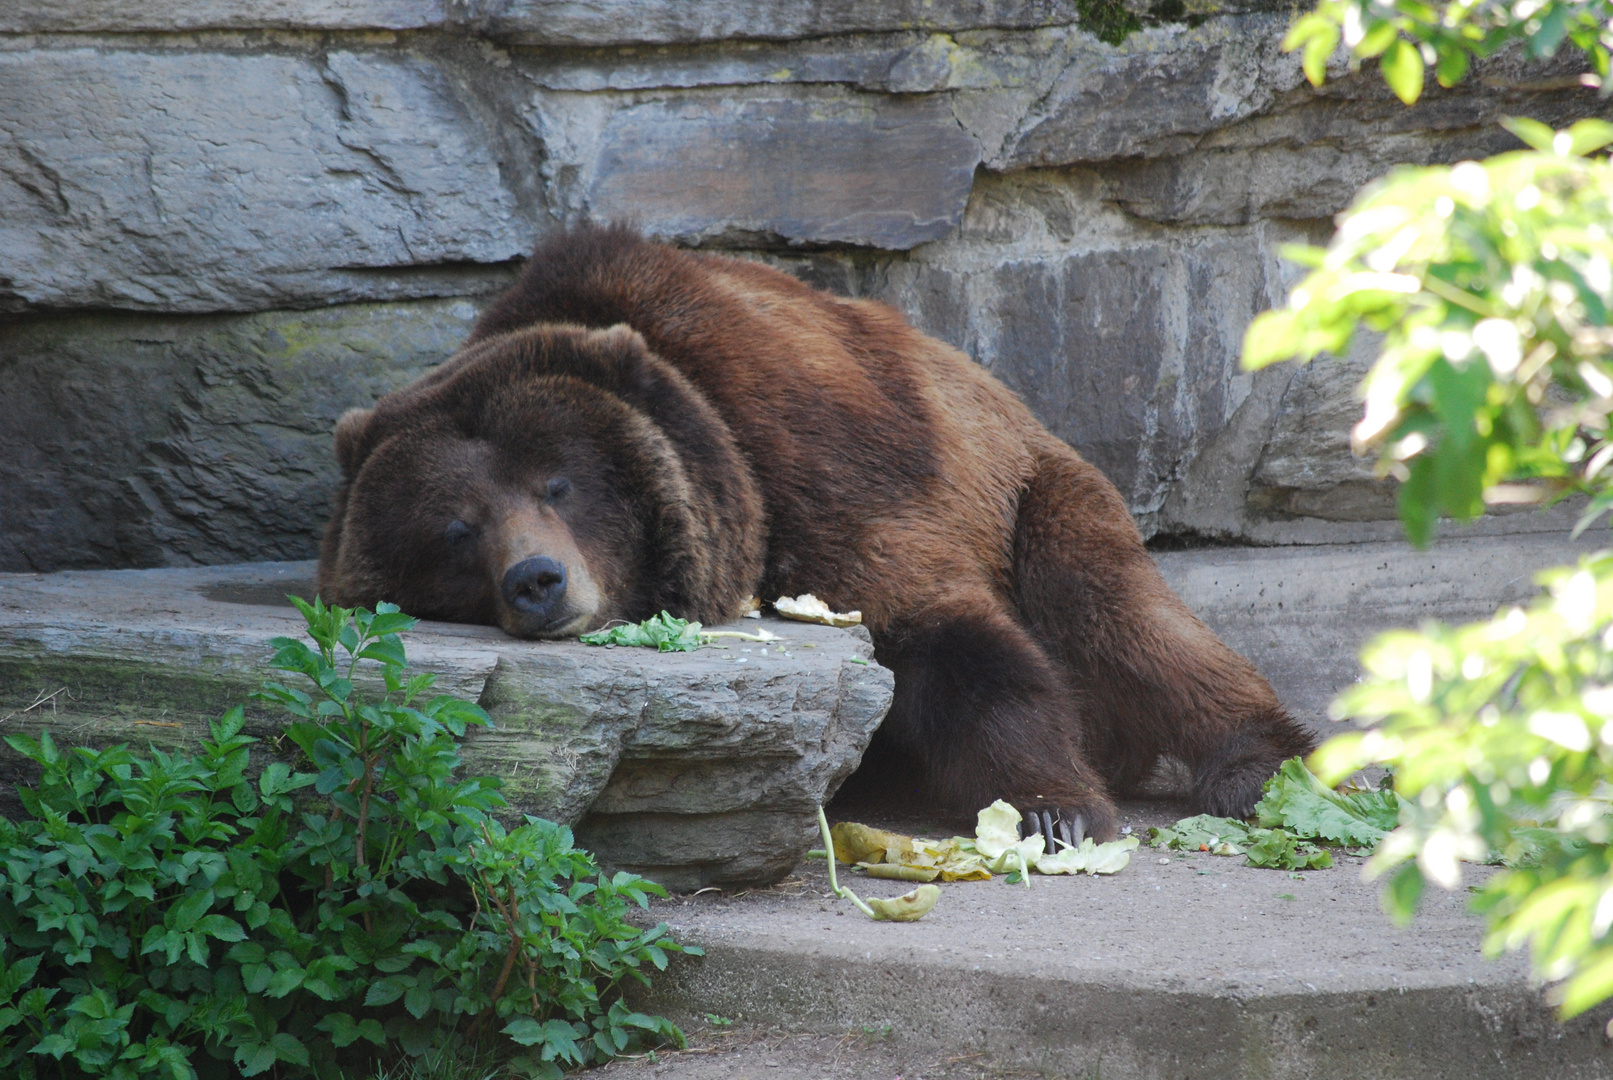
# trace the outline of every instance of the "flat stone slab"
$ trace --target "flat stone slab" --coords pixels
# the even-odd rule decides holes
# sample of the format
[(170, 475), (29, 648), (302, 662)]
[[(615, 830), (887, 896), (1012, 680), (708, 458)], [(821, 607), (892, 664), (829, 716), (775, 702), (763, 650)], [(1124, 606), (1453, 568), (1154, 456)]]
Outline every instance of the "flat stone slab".
[[(1036, 1076), (1110, 1080), (1583, 1080), (1613, 1076), (1613, 1056), (1601, 1032), (1612, 1006), (1561, 1024), (1528, 979), (1524, 957), (1482, 958), (1483, 921), (1465, 910), (1466, 893), (1432, 890), (1415, 922), (1397, 930), (1379, 908), (1377, 883), (1363, 882), (1358, 858), (1302, 875), (1243, 867), (1241, 858), (1166, 853), (1145, 847), (1114, 877), (1033, 877), (1031, 887), (992, 882), (941, 884), (941, 901), (921, 922), (875, 924), (829, 894), (823, 862), (809, 862), (778, 887), (733, 897), (708, 894), (653, 904), (648, 917), (669, 921), (678, 939), (703, 946), (704, 958), (681, 958), (633, 1002), (685, 1024), (699, 1053), (610, 1066), (601, 1075), (646, 1080), (824, 1080), (828, 1078)], [(1186, 806), (1156, 802), (1123, 804), (1121, 817), (1136, 831), (1176, 819)], [(846, 876), (862, 897), (897, 895), (901, 884)], [(735, 1021), (732, 1028), (711, 1026), (707, 1014)]]
[(980, 157), (980, 144), (960, 128), (948, 104), (934, 96), (789, 98), (714, 101), (694, 94), (687, 99), (638, 104), (618, 111), (604, 127), (590, 191), (592, 209), (607, 220), (636, 219), (649, 234), (695, 243), (715, 234), (754, 234), (772, 232), (792, 242), (838, 242), (902, 251), (949, 235), (962, 219)]
[[(676, 889), (773, 881), (787, 873), (813, 841), (815, 808), (855, 766), (890, 702), (894, 677), (869, 659), (872, 646), (849, 631), (766, 619), (765, 625), (788, 640), (784, 651), (731, 640), (723, 647), (674, 654), (511, 639), (494, 628), (427, 622), (404, 639), (413, 669), (438, 673), (437, 689), (477, 701), (495, 718), (494, 730), (473, 729), (462, 744), (466, 770), (500, 775), (513, 808), (574, 825), (580, 842), (613, 867), (631, 869)], [(247, 698), (270, 673), (270, 637), (302, 635), (302, 617), (283, 599), (287, 592), (313, 596), (313, 563), (261, 563), (230, 567), (0, 575), (0, 733), (50, 731), (58, 743), (184, 745), (206, 732), (206, 723)], [(285, 719), (261, 704), (249, 707), (250, 733), (273, 739)], [(25, 761), (0, 746), (0, 780), (20, 781)], [(753, 632), (762, 624), (747, 619), (737, 628)]]
[(1574, 540), (1567, 532), (1483, 537), (1450, 528), (1424, 552), (1402, 542), (1309, 545), (1288, 547), (1221, 547), (1155, 554), (1165, 579), (1212, 630), (1257, 666), (1289, 709), (1327, 735), (1338, 729), (1324, 720), (1331, 700), (1358, 677), (1360, 647), (1377, 634), (1434, 619), (1455, 623), (1486, 619), (1504, 605), (1525, 603), (1539, 592), (1534, 574), (1608, 546), (1606, 529), (1593, 527)]

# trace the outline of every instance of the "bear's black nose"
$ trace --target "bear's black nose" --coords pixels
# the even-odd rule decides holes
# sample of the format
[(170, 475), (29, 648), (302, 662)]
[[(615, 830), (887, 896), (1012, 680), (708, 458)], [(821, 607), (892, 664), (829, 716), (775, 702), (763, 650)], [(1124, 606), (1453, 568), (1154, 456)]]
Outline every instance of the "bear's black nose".
[(537, 556), (523, 560), (509, 569), (504, 576), (501, 588), (505, 602), (525, 619), (540, 624), (549, 622), (558, 612), (566, 592), (566, 571), (564, 565), (556, 560), (545, 556)]

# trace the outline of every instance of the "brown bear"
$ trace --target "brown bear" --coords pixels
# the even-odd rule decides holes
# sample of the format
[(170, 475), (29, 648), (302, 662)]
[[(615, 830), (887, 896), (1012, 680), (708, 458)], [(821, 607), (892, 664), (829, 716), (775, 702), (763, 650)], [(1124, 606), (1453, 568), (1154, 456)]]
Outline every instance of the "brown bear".
[(1075, 451), (1045, 430), (1011, 392), (963, 354), (911, 328), (897, 312), (877, 302), (836, 298), (758, 263), (675, 250), (616, 227), (559, 235), (538, 249), (513, 288), (481, 317), (465, 347), (431, 374), (338, 422), (335, 441), (342, 477), (322, 549), (318, 584), (326, 600), (350, 606), (388, 600), (421, 617), (498, 625), (517, 637), (568, 637), (615, 619), (639, 620), (662, 610), (711, 624), (736, 618), (746, 598), (814, 593), (836, 610), (861, 610), (879, 662), (895, 671), (895, 700), (869, 751), (882, 772), (938, 809), (967, 814), (1004, 797), (1051, 840), (1113, 836), (1112, 793), (1133, 791), (1165, 754), (1188, 765), (1199, 810), (1245, 816), (1279, 762), (1314, 745), (1250, 664), (1219, 641), (1163, 583), (1117, 490)]

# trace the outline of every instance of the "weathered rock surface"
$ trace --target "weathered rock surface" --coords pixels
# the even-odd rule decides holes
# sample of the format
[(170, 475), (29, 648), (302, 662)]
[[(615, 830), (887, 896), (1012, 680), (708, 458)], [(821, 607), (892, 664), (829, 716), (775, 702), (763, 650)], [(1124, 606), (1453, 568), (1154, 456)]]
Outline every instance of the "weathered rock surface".
[(0, 261), (0, 300), (16, 307), (108, 307), (165, 312), (269, 308), (289, 303), (421, 294), (406, 282), (374, 282), (370, 270), (461, 263), (495, 265), (525, 253), (533, 234), (500, 177), (494, 134), (458, 95), (442, 68), (405, 55), (333, 50), (319, 56), (237, 55), (192, 50), (49, 49), (0, 52)]
[(468, 331), (478, 311), (471, 302), (442, 300), (392, 305), (353, 305), (312, 312), (202, 317), (83, 315), (36, 318), (0, 327), (0, 567), (22, 570), (237, 562), (314, 554), (336, 474), (329, 436), (340, 413), (410, 381), (449, 354)]
[(1262, 548), (1213, 547), (1154, 555), (1167, 582), (1218, 636), (1257, 666), (1289, 709), (1325, 737), (1340, 729), (1325, 719), (1332, 699), (1358, 679), (1360, 649), (1377, 634), (1434, 620), (1457, 624), (1487, 619), (1504, 606), (1527, 603), (1541, 592), (1534, 577), (1542, 568), (1573, 563), (1583, 555), (1607, 547), (1607, 534), (1590, 531), (1573, 540), (1566, 532), (1496, 537), (1465, 532), (1448, 536), (1428, 550), (1418, 551), (1403, 541), (1297, 545)]
[[(462, 745), (466, 769), (501, 776), (513, 810), (574, 824), (579, 840), (612, 866), (631, 869), (678, 889), (772, 881), (795, 865), (816, 835), (815, 809), (853, 769), (891, 701), (892, 673), (868, 660), (872, 647), (849, 632), (802, 624), (768, 623), (791, 647), (745, 652), (749, 645), (664, 655), (641, 649), (601, 649), (574, 642), (521, 642), (492, 628), (425, 623), (405, 640), (414, 669), (438, 673), (438, 688), (479, 702), (495, 718), (494, 730), (473, 729)], [(205, 724), (249, 695), (265, 677), (271, 636), (300, 634), (301, 618), (283, 599), (287, 591), (311, 596), (313, 565), (306, 562), (194, 569), (0, 576), (0, 722), (8, 733), (50, 731), (58, 743), (184, 745), (206, 731)], [(272, 739), (283, 720), (259, 705), (249, 708), (249, 733)], [(0, 748), (0, 781), (17, 782), (27, 762)]]
[(31, 32), (296, 28), (382, 29), (473, 28), (494, 36), (555, 45), (667, 44), (736, 39), (786, 39), (883, 30), (963, 30), (985, 27), (1029, 28), (1076, 21), (1078, 9), (1073, 0), (822, 0), (813, 3), (781, 4), (771, 0), (647, 0), (304, 0), (170, 0), (157, 4), (135, 0), (17, 0), (0, 13), (0, 32)]
[[(1276, 253), (1284, 242), (1321, 241), (1358, 186), (1401, 162), (1448, 162), (1517, 145), (1495, 122), (1509, 113), (1559, 123), (1613, 109), (1581, 85), (1571, 51), (1539, 64), (1508, 53), (1482, 63), (1462, 86), (1402, 107), (1370, 67), (1311, 89), (1279, 43), (1292, 14), (1269, 3), (1191, 2), (1173, 24), (1131, 4), (1149, 25), (1113, 46), (1094, 37), (1098, 8), (1065, 0), (713, 0), (266, 0), (24, 0), (0, 6), (0, 310), (25, 320), (0, 330), (0, 388), (46, 384), (57, 362), (81, 385), (119, 385), (133, 357), (157, 370), (188, 371), (197, 335), (253, 336), (268, 317), (285, 337), (324, 318), (292, 311), (348, 303), (396, 303), (393, 340), (399, 377), (447, 353), (464, 329), (456, 305), (410, 306), (411, 299), (482, 299), (540, 235), (577, 220), (634, 220), (659, 237), (767, 258), (831, 289), (885, 299), (992, 369), (1119, 484), (1146, 531), (1269, 543), (1392, 535), (1392, 499), (1345, 451), (1353, 369), (1241, 373), (1236, 361), (1247, 320), (1285, 295), (1296, 274)], [(327, 499), (326, 419), (386, 388), (310, 370), (307, 382), (243, 416), (188, 412), (184, 378), (155, 379), (137, 405), (125, 398), (111, 438), (69, 436), (105, 398), (29, 391), (29, 409), (0, 412), (0, 569), (167, 564), (308, 555)], [(1563, 514), (1498, 518), (1487, 529), (1560, 528)], [(310, 433), (278, 447), (233, 429), (248, 424)], [(144, 494), (151, 468), (181, 477), (173, 494)], [(154, 339), (133, 312), (169, 318)], [(192, 437), (170, 437), (180, 414)]]
[(712, 236), (774, 234), (788, 241), (841, 242), (902, 251), (948, 235), (961, 221), (979, 158), (979, 144), (961, 130), (944, 102), (933, 98), (882, 98), (838, 94), (805, 100), (786, 98), (713, 99), (701, 94), (621, 108), (604, 126), (587, 198), (591, 210), (607, 219), (636, 220), (651, 233), (695, 244)]

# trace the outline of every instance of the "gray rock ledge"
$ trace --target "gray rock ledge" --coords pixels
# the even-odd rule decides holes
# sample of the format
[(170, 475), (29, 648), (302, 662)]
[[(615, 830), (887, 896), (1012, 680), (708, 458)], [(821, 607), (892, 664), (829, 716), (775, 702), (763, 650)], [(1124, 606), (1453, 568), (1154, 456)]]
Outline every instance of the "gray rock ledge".
[[(846, 630), (769, 620), (766, 625), (789, 640), (789, 656), (738, 642), (688, 655), (515, 640), (492, 628), (427, 622), (404, 639), (413, 669), (438, 673), (438, 689), (477, 701), (495, 718), (495, 730), (473, 730), (462, 747), (466, 770), (500, 775), (513, 808), (574, 825), (579, 841), (610, 867), (634, 870), (675, 889), (766, 883), (793, 868), (815, 837), (814, 808), (853, 770), (892, 699), (893, 675), (870, 661), (872, 646)], [(291, 562), (203, 568), (0, 575), (0, 734), (51, 732), (58, 743), (178, 746), (195, 741), (212, 718), (243, 701), (269, 673), (270, 637), (301, 634), (301, 617), (283, 600), (287, 591), (311, 597), (314, 564)], [(248, 703), (249, 732), (272, 740), (285, 721), (262, 703)], [(25, 761), (0, 745), (0, 783), (26, 779)]]

